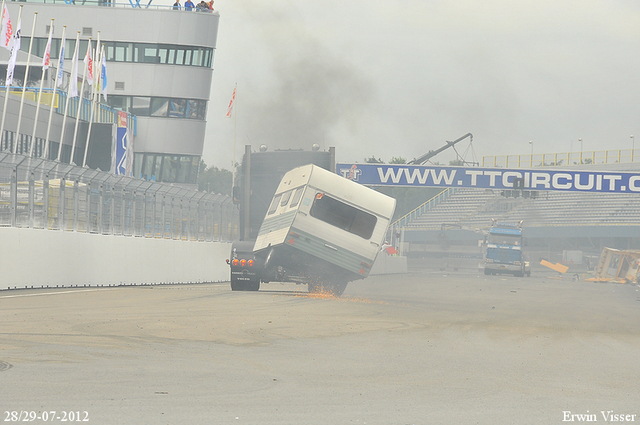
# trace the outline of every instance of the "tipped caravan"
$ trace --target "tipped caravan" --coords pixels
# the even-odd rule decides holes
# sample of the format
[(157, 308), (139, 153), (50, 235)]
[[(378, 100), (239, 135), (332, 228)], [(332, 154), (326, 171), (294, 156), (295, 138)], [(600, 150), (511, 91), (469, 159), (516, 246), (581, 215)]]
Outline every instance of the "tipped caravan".
[(384, 241), (385, 235), (395, 209), (395, 199), (337, 175), (314, 165), (306, 165), (294, 169), (285, 174), (278, 187), (259, 230), (252, 254), (262, 270), (253, 278), (263, 281), (294, 281), (308, 284), (310, 292), (327, 291), (340, 296), (349, 282), (367, 277)]

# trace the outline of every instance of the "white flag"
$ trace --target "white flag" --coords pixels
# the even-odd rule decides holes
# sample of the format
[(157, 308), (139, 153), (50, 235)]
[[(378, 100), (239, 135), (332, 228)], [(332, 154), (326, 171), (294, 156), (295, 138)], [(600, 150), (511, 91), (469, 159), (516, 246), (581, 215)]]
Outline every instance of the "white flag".
[(105, 101), (107, 101), (107, 72), (106, 59), (104, 51), (104, 47), (103, 46), (102, 53), (101, 75), (101, 92), (103, 96)]
[(231, 117), (232, 110), (235, 102), (236, 96), (236, 90), (237, 86), (235, 86), (232, 95), (232, 97), (228, 106), (228, 110), (225, 116), (226, 117)]
[(87, 67), (87, 82), (90, 86), (93, 85), (94, 76), (93, 71), (93, 64), (91, 40), (89, 40), (88, 44), (87, 51), (84, 58), (84, 62)]
[(11, 50), (11, 43), (13, 35), (13, 30), (11, 21), (8, 10), (6, 4), (3, 9), (2, 13), (0, 36), (0, 45), (8, 50)]
[(20, 49), (21, 43), (21, 21), (18, 21), (17, 28), (10, 42), (11, 46), (11, 54), (7, 68), (6, 86), (10, 86), (13, 81), (14, 71), (16, 63), (17, 58), (17, 54)]
[(62, 85), (63, 77), (63, 68), (65, 53), (65, 37), (63, 37), (61, 41), (61, 47), (59, 60), (58, 77), (58, 87)]
[(77, 85), (78, 73), (78, 42), (76, 44), (72, 61), (72, 69), (70, 78), (69, 91), (69, 98), (78, 97), (78, 89)]
[(52, 35), (52, 31), (50, 31), (48, 40), (43, 57), (43, 65), (42, 63), (43, 70), (47, 70), (50, 66), (51, 62), (50, 61), (50, 55)]

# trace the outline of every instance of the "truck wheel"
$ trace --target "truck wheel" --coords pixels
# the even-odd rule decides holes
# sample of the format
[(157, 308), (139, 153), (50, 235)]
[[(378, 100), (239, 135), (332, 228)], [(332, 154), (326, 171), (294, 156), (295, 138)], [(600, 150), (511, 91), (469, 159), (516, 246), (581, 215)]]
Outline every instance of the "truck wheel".
[(486, 275), (490, 275), (491, 273), (486, 267), (484, 270), (484, 274)]
[(258, 291), (260, 287), (260, 280), (256, 280), (254, 281), (246, 282), (245, 285), (245, 290), (248, 291)]
[(340, 297), (344, 292), (348, 284), (348, 282), (334, 282), (332, 283), (330, 292), (332, 292), (336, 297)]
[(246, 282), (242, 281), (231, 280), (231, 290), (234, 291), (244, 291), (245, 289), (245, 283)]

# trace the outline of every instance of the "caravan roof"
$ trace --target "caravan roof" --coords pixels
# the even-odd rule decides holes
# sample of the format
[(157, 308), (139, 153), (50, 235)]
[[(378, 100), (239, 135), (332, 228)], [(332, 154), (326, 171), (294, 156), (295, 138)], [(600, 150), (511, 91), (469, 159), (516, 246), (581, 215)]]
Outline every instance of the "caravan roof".
[(379, 216), (386, 218), (391, 219), (395, 208), (395, 199), (369, 188), (342, 177), (312, 164), (308, 164), (294, 169), (286, 173), (277, 189), (276, 194), (281, 193), (293, 188), (306, 184), (322, 191), (327, 194), (363, 209), (367, 210)]

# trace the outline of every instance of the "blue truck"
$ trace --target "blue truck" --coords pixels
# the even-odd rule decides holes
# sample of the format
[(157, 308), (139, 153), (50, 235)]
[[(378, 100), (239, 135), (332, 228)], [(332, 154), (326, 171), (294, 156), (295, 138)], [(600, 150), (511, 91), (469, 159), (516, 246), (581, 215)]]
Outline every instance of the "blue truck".
[(529, 263), (526, 259), (525, 253), (523, 249), (524, 245), (523, 224), (522, 220), (515, 222), (499, 222), (494, 219), (488, 233), (486, 239), (484, 257), (484, 275), (507, 274), (512, 274), (519, 277), (530, 276), (531, 272)]

